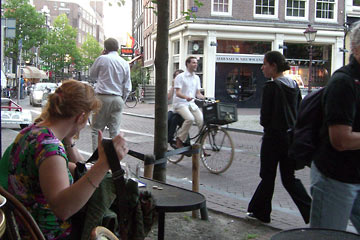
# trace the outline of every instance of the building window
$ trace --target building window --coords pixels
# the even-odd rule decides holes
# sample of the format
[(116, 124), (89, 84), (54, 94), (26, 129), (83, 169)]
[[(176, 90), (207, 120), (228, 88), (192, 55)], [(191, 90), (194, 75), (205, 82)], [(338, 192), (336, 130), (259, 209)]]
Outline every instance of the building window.
[(189, 41), (188, 44), (188, 54), (203, 54), (204, 52), (204, 42), (202, 41)]
[(336, 14), (335, 9), (335, 4), (336, 4), (335, 0), (317, 0), (316, 3), (316, 18), (317, 20), (321, 19), (330, 20), (336, 20), (335, 15)]
[(256, 0), (255, 9), (255, 14), (260, 15), (275, 15), (275, 0)]
[(306, 0), (287, 0), (286, 12), (286, 16), (289, 17), (305, 18), (306, 14)]
[(227, 16), (231, 16), (232, 14), (232, 0), (212, 0), (211, 4), (212, 8), (211, 13), (213, 15)]
[(174, 42), (174, 55), (176, 55), (180, 54), (180, 41), (178, 40)]
[(353, 0), (353, 6), (357, 6), (360, 7), (360, 0)]

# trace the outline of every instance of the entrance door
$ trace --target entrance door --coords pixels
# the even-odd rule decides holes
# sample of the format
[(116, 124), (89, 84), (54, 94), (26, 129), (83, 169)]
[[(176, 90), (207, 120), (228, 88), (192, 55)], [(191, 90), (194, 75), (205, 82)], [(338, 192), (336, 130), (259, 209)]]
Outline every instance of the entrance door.
[(262, 88), (266, 80), (261, 70), (261, 64), (240, 64), (218, 63), (216, 67), (215, 97), (223, 102), (236, 103), (238, 107), (248, 108), (256, 108), (260, 107), (261, 102)]

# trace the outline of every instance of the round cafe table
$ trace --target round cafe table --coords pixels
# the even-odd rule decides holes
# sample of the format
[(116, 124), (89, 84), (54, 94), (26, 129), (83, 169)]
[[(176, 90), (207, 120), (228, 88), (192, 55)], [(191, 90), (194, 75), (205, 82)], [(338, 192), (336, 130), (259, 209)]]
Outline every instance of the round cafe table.
[(316, 228), (300, 228), (296, 229), (293, 229), (282, 231), (276, 234), (271, 237), (271, 240), (325, 240), (358, 240), (360, 239), (360, 235), (353, 233), (344, 231), (328, 229)]

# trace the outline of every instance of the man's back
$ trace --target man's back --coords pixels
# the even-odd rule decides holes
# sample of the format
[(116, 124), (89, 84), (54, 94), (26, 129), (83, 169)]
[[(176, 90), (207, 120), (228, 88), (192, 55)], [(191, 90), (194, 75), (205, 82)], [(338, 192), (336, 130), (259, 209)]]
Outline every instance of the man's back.
[(95, 91), (100, 94), (112, 94), (116, 95), (125, 96), (130, 92), (131, 88), (130, 71), (129, 64), (122, 58), (119, 55), (115, 50), (105, 55), (102, 55), (97, 58), (90, 70), (90, 76), (97, 79), (97, 83)]

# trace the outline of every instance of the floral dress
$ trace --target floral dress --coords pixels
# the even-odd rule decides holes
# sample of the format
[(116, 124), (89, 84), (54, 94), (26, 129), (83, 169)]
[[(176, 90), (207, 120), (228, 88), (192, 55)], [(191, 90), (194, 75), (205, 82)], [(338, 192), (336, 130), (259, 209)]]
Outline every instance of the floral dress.
[[(64, 147), (60, 140), (56, 138), (49, 128), (31, 125), (24, 129), (17, 135), (12, 148), (9, 160), (8, 191), (14, 195), (19, 200), (20, 200), (32, 215), (39, 226), (46, 239), (65, 239), (69, 237), (71, 230), (71, 226), (70, 222), (59, 219), (55, 216), (44, 196), (40, 187), (39, 180), (39, 165), (47, 158), (54, 155), (59, 155), (65, 158), (68, 167), (68, 159), (65, 152)], [(71, 185), (74, 181), (68, 168), (69, 181)]]

